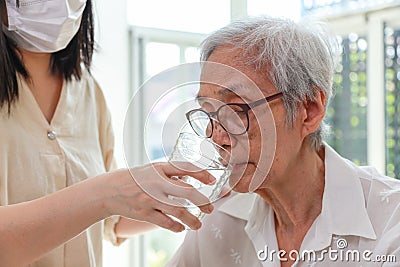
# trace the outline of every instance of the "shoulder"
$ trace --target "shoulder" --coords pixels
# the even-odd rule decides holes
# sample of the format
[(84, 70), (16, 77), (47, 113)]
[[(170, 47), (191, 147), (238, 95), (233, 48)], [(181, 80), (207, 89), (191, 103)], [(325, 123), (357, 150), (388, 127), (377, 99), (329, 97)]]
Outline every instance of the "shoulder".
[(77, 77), (72, 77), (71, 80), (67, 81), (68, 90), (73, 91), (73, 93), (82, 97), (87, 96), (104, 98), (104, 95), (102, 90), (99, 84), (95, 78), (89, 71), (84, 68), (83, 67), (80, 79), (75, 78)]
[(85, 69), (83, 68), (81, 77), (79, 80), (74, 78), (69, 82), (68, 89), (73, 91), (73, 95), (78, 96), (83, 99), (85, 99), (85, 103), (92, 103), (96, 108), (100, 112), (107, 112), (108, 109), (104, 93), (101, 87), (95, 77)]
[(395, 201), (389, 205), (393, 208), (400, 203), (400, 180), (383, 175), (378, 170), (373, 167), (369, 166), (363, 166), (359, 168), (359, 178), (364, 190), (364, 194), (366, 197), (367, 203), (372, 203), (375, 201), (390, 203), (389, 198), (393, 198)]
[(388, 239), (395, 239), (396, 243), (400, 242), (400, 181), (397, 179), (389, 177), (379, 173), (375, 168), (367, 166), (365, 167), (360, 167), (360, 180), (364, 191), (366, 208), (379, 240), (386, 240), (385, 243), (389, 245)]
[(101, 100), (104, 100), (104, 94), (102, 89), (95, 77), (85, 69), (82, 73), (81, 80), (82, 86), (85, 86), (88, 91), (92, 93), (98, 98)]

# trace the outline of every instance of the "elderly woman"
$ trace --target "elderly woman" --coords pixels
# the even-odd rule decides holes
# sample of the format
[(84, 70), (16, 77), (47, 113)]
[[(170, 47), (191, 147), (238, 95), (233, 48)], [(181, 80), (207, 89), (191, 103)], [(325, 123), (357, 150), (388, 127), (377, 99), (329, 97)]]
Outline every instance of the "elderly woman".
[[(359, 167), (337, 154), (330, 146), (323, 142), (325, 127), (323, 120), (332, 92), (332, 81), (334, 66), (334, 50), (329, 36), (320, 24), (302, 23), (297, 24), (289, 20), (265, 17), (236, 21), (212, 34), (202, 43), (202, 60), (234, 68), (237, 72), (226, 72), (218, 78), (224, 77), (223, 87), (208, 82), (202, 85), (198, 94), (201, 108), (188, 113), (188, 118), (194, 130), (230, 150), (235, 157), (234, 171), (230, 183), (236, 193), (216, 203), (215, 212), (204, 219), (202, 229), (196, 232), (188, 232), (184, 242), (168, 266), (205, 266), (342, 266), (347, 264), (354, 266), (373, 264), (389, 266), (400, 250), (399, 204), (400, 196), (396, 191), (400, 184), (397, 180), (383, 176), (371, 167)], [(221, 111), (228, 108), (236, 114), (236, 119), (243, 120), (235, 126), (231, 123), (232, 117), (221, 116)], [(256, 86), (251, 86), (240, 84), (239, 74), (245, 74)], [(218, 68), (211, 72), (204, 68), (203, 79), (208, 75), (218, 76)], [(208, 118), (209, 124), (196, 125), (199, 117)]]

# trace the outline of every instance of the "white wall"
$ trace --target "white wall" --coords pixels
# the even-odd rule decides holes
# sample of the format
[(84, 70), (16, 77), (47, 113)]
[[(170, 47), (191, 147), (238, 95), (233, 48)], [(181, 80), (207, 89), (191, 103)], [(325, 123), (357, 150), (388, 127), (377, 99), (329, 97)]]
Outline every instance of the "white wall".
[(100, 84), (103, 90), (112, 115), (116, 142), (116, 157), (119, 167), (124, 167), (122, 144), (123, 122), (128, 102), (128, 80), (129, 76), (128, 69), (128, 28), (126, 6), (127, 8), (126, 0), (95, 0), (96, 24), (96, 38), (99, 48), (94, 58), (93, 70), (93, 74)]

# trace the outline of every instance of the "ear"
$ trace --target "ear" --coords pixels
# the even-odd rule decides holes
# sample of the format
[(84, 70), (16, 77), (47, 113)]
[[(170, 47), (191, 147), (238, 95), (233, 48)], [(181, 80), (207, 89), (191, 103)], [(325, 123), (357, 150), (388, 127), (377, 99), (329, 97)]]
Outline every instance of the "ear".
[(326, 97), (325, 93), (321, 90), (317, 90), (317, 93), (314, 99), (310, 99), (303, 103), (304, 110), (303, 114), (302, 123), (302, 138), (306, 137), (317, 130), (325, 115), (325, 111)]

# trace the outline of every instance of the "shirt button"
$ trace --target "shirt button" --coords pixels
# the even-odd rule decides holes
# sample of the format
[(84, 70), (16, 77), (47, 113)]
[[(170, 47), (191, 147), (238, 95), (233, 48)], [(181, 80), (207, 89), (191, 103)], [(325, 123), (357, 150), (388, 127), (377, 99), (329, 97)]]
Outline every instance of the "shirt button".
[(56, 138), (56, 132), (52, 130), (53, 131), (48, 131), (47, 134), (48, 139), (53, 140), (57, 139)]

